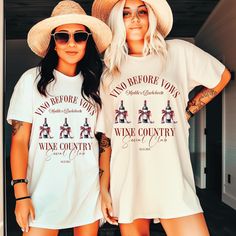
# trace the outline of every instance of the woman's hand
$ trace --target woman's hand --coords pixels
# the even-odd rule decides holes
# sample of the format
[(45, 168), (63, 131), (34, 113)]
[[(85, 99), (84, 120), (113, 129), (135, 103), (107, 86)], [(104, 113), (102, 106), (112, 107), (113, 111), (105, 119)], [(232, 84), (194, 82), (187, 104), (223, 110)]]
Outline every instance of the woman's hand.
[(108, 191), (103, 191), (105, 192), (101, 193), (101, 203), (103, 216), (104, 216), (106, 221), (111, 224), (114, 225), (118, 225), (118, 219), (117, 217), (113, 217), (112, 215), (113, 213), (112, 202), (110, 194)]
[(28, 232), (29, 230), (29, 218), (30, 216), (33, 221), (35, 218), (35, 213), (33, 205), (31, 199), (25, 199), (17, 201), (16, 202), (15, 212), (16, 220), (17, 222), (23, 232)]

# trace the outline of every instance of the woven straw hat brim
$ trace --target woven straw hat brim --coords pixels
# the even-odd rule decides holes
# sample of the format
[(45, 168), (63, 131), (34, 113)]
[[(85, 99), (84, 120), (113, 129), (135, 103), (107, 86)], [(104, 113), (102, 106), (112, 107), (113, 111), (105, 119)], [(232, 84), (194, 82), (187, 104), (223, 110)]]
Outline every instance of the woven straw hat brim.
[[(173, 16), (172, 11), (169, 5), (166, 0), (143, 0), (143, 2), (145, 2), (149, 4), (152, 8), (157, 18), (157, 28), (160, 33), (165, 37), (169, 34), (172, 28), (173, 24)], [(107, 22), (109, 15), (111, 11), (114, 6), (120, 0), (95, 0), (92, 7), (92, 16), (96, 17), (101, 20), (105, 22)]]
[(64, 15), (60, 15), (48, 18), (39, 22), (31, 28), (28, 34), (27, 41), (29, 46), (34, 53), (41, 57), (45, 57), (51, 38), (51, 34), (52, 30), (62, 25), (69, 24), (81, 24), (89, 28), (92, 34), (92, 36), (99, 51), (99, 52), (103, 52), (107, 48), (111, 42), (112, 38), (112, 34), (110, 29), (105, 23), (98, 19), (87, 15), (77, 14), (68, 14)]

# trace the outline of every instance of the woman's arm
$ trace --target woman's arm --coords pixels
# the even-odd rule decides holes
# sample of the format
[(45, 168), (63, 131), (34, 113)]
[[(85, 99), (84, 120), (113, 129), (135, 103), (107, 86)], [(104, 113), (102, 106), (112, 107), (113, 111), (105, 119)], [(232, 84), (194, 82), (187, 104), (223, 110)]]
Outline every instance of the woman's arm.
[(195, 114), (200, 110), (215, 97), (221, 92), (230, 80), (231, 74), (230, 76), (230, 72), (226, 69), (225, 69), (221, 77), (221, 81), (219, 82), (217, 86), (211, 89), (205, 88), (205, 87), (190, 100), (187, 107), (186, 111), (186, 115), (188, 120), (192, 117), (191, 112), (193, 115)]
[(100, 134), (99, 145), (99, 150), (100, 154), (99, 159), (99, 164), (100, 184), (100, 188), (102, 204), (102, 211), (105, 218), (110, 224), (114, 224), (117, 225), (117, 218), (113, 217), (112, 216), (112, 203), (109, 191), (110, 187), (110, 166), (111, 148), (110, 139), (105, 136), (104, 134)]
[(110, 184), (110, 162), (111, 150), (110, 139), (109, 139), (103, 134), (101, 134), (101, 137), (99, 147), (99, 165), (100, 183), (100, 189), (101, 193), (104, 192), (109, 192)]
[[(25, 122), (14, 120), (12, 122), (12, 138), (11, 145), (10, 158), (12, 177), (13, 180), (18, 179), (25, 179), (27, 175), (28, 155), (29, 142), (30, 138), (31, 128), (32, 124)], [(27, 232), (29, 230), (28, 221), (29, 213), (34, 220), (34, 211), (31, 200), (30, 198), (16, 201), (16, 205), (15, 212), (17, 222), (22, 229)], [(26, 183), (18, 183), (14, 185), (14, 189), (15, 199), (25, 197), (29, 195)]]
[[(25, 179), (26, 177), (27, 171), (28, 155), (28, 151), (29, 141), (31, 130), (31, 124), (20, 121), (13, 120), (12, 123), (12, 133), (11, 146), (10, 159), (11, 165), (12, 179)], [(28, 195), (27, 185), (24, 183), (19, 183), (15, 185), (14, 184), (14, 189), (15, 197), (18, 198), (23, 197)]]

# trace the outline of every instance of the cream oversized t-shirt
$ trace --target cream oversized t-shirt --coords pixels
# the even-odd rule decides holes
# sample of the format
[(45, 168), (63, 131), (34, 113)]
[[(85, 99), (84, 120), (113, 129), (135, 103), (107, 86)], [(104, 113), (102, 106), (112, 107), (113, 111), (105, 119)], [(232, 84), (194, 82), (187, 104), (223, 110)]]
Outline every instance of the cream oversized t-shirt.
[(55, 80), (47, 86), (48, 97), (41, 96), (37, 89), (37, 79), (38, 72), (37, 68), (32, 68), (24, 73), (15, 87), (11, 100), (7, 118), (9, 124), (13, 120), (24, 121), (32, 124), (29, 148), (27, 175), (29, 181), (28, 186), (32, 199), (33, 205), (35, 209), (35, 220), (30, 219), (30, 226), (35, 227), (54, 229), (68, 228), (88, 224), (102, 218), (102, 214), (100, 209), (99, 184), (98, 145), (94, 133), (97, 117), (97, 108), (84, 99), (81, 95), (81, 88), (83, 81), (83, 76), (80, 74), (73, 77), (66, 76), (58, 71), (54, 70), (54, 74)]
[(186, 119), (185, 109), (187, 105), (189, 92), (197, 85), (203, 85), (209, 88), (215, 87), (219, 82), (225, 68), (218, 60), (195, 46), (182, 40), (171, 40), (166, 42), (168, 52), (166, 66), (162, 67), (162, 62), (158, 56), (152, 55), (141, 57), (134, 57), (128, 56), (126, 61), (122, 64), (120, 78), (113, 79), (105, 91), (101, 88), (101, 93), (103, 104), (102, 112), (98, 121), (97, 131), (104, 132), (111, 140), (112, 151), (110, 169), (111, 173), (110, 186), (114, 215), (118, 217), (120, 223), (129, 223), (138, 218), (146, 218), (158, 220), (158, 218), (173, 218), (195, 214), (203, 211), (196, 195), (193, 175), (188, 147), (189, 125)]

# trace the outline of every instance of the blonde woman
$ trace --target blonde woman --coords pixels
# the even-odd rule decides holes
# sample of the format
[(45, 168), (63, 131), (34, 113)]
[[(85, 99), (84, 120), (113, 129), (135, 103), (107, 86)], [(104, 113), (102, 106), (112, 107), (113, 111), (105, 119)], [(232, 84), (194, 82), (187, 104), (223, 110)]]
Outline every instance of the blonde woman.
[[(188, 119), (195, 114), (217, 95), (226, 85), (230, 79), (230, 74), (220, 62), (210, 55), (193, 45), (181, 40), (164, 40), (171, 29), (173, 21), (171, 9), (165, 0), (152, 1), (128, 0), (95, 0), (93, 6), (93, 15), (103, 20), (110, 26), (113, 33), (113, 40), (105, 53), (105, 68), (101, 88), (104, 118), (100, 117), (101, 121), (96, 128), (103, 133), (103, 146), (100, 159), (101, 176), (102, 210), (107, 221), (113, 224), (119, 223), (122, 236), (143, 236), (149, 235), (149, 225), (151, 220), (161, 223), (168, 236), (209, 236), (209, 234), (200, 203), (196, 194), (188, 147)], [(197, 85), (205, 86), (190, 102), (188, 98), (189, 92)]]

